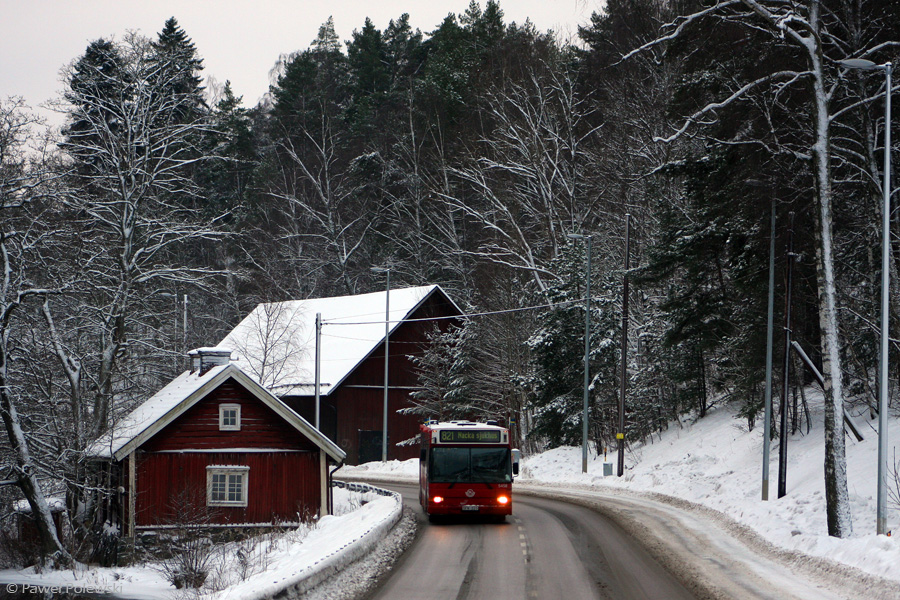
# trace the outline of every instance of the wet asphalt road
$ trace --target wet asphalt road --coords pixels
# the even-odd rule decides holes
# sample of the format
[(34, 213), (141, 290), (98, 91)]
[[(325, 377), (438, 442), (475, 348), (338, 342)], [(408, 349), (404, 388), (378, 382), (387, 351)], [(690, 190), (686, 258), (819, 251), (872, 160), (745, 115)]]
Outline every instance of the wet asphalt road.
[(513, 516), (500, 524), (480, 520), (476, 517), (433, 524), (428, 523), (418, 504), (418, 488), (399, 484), (378, 484), (402, 493), (407, 505), (414, 508), (420, 517), (420, 535), (386, 582), (371, 598), (381, 600), (460, 600), (467, 599), (516, 600), (528, 599), (605, 600), (687, 600), (697, 598), (656, 561), (625, 531), (595, 511), (565, 502), (514, 494)]

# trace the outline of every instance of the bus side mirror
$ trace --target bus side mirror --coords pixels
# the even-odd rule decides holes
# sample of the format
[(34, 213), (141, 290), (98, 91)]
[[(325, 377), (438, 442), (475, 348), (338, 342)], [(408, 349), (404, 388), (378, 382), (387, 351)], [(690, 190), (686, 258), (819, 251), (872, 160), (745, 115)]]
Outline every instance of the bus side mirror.
[(512, 471), (514, 476), (519, 475), (519, 467), (521, 452), (519, 449), (512, 449)]
[(420, 451), (420, 460), (421, 462), (425, 462), (427, 457), (426, 450), (427, 449), (423, 448)]

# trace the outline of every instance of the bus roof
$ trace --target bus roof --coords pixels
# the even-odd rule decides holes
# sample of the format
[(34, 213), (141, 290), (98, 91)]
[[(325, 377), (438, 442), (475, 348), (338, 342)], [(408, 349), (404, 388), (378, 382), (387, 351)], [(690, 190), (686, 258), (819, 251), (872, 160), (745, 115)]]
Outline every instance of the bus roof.
[(477, 422), (460, 420), (446, 422), (430, 421), (422, 425), (422, 429), (436, 430), (473, 428), (484, 429), (493, 429), (506, 431), (507, 429), (498, 425), (495, 421), (481, 422)]
[(471, 444), (494, 445), (500, 444), (509, 445), (509, 429), (497, 425), (495, 421), (491, 421), (483, 423), (467, 421), (460, 421), (440, 422), (432, 421), (421, 426), (422, 432), (426, 435), (422, 443), (435, 444), (460, 444), (467, 445)]

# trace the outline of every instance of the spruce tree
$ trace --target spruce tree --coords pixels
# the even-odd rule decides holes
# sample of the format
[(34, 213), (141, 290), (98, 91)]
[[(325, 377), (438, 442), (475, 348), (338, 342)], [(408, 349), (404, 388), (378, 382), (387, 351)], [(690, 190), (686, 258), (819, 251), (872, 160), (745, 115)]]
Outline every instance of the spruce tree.
[(202, 60), (199, 56), (192, 41), (178, 24), (176, 18), (172, 17), (166, 21), (163, 29), (158, 35), (156, 40), (151, 42), (152, 50), (150, 61), (153, 66), (149, 74), (155, 81), (155, 88), (165, 97), (164, 102), (173, 102), (178, 106), (176, 113), (182, 123), (191, 121), (201, 116), (207, 106), (203, 94), (204, 90), (200, 73), (203, 69)]
[[(552, 306), (539, 316), (535, 332), (527, 342), (531, 352), (534, 370), (522, 383), (531, 390), (529, 405), (533, 415), (533, 429), (528, 433), (530, 437), (551, 447), (562, 445), (580, 445), (582, 440), (585, 314), (585, 257), (583, 245), (567, 244), (551, 266), (558, 279), (546, 290), (546, 301)], [(620, 327), (616, 319), (619, 312), (615, 300), (615, 287), (607, 274), (597, 269), (592, 273), (590, 306), (591, 314), (590, 348), (589, 435), (598, 447), (610, 444), (616, 428), (614, 423), (618, 375), (618, 338)]]
[(87, 47), (84, 55), (74, 64), (69, 77), (67, 90), (63, 96), (72, 106), (67, 123), (62, 130), (64, 140), (61, 146), (75, 159), (75, 167), (79, 175), (88, 178), (103, 171), (104, 153), (93, 150), (101, 142), (96, 124), (102, 122), (111, 135), (117, 135), (122, 124), (122, 117), (118, 109), (129, 99), (132, 92), (124, 58), (115, 43), (101, 38), (90, 43)]

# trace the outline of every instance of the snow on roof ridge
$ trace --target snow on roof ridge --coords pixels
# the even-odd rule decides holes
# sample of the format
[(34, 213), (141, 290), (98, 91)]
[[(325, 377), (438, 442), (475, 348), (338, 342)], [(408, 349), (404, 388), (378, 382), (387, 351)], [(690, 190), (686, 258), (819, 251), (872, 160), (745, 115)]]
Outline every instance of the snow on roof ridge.
[(385, 296), (389, 293), (390, 331), (395, 330), (427, 298), (438, 290), (463, 314), (438, 284), (431, 284), (371, 292), (362, 294), (258, 304), (216, 347), (233, 349), (235, 362), (247, 373), (252, 374), (269, 390), (286, 390), (314, 385), (315, 315), (320, 312), (323, 318), (320, 370), (320, 394), (328, 396), (384, 339)]
[(208, 347), (201, 347), (193, 349), (187, 352), (188, 355), (192, 355), (202, 353), (223, 353), (227, 351), (230, 352), (231, 350), (230, 348), (217, 346), (210, 346)]
[(202, 374), (188, 370), (176, 377), (145, 401), (137, 406), (126, 416), (115, 424), (104, 434), (90, 444), (86, 451), (90, 455), (109, 457), (113, 455), (130, 441), (141, 434), (154, 423), (178, 406), (178, 404), (226, 369), (233, 365), (215, 366)]

